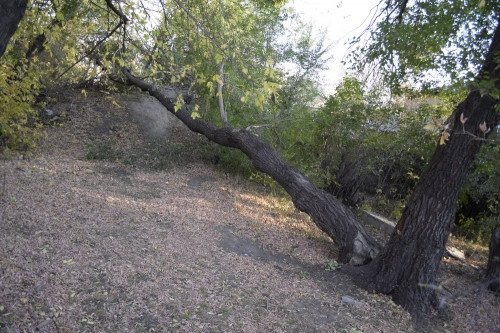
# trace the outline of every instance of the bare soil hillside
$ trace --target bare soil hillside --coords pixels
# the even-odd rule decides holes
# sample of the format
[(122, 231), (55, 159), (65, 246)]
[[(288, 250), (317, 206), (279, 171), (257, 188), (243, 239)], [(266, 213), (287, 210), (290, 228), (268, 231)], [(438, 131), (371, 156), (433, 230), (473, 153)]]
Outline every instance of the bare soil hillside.
[(288, 198), (272, 193), (266, 188), (222, 171), (210, 163), (210, 147), (204, 139), (190, 132), (155, 106), (155, 102), (142, 95), (107, 94), (97, 91), (78, 92), (67, 88), (57, 93), (50, 106), (60, 117), (36, 150), (25, 154), (12, 153), (0, 159), (0, 332), (362, 332), (496, 332), (500, 331), (499, 300), (483, 290), (479, 293), (467, 292), (483, 277), (485, 250), (468, 252), (467, 261), (444, 260), (442, 276), (442, 292), (456, 294), (447, 300), (451, 321), (431, 320), (418, 326), (404, 310), (394, 304), (387, 296), (372, 294), (358, 288), (335, 262), (336, 248), (310, 221), (308, 217), (296, 211)]

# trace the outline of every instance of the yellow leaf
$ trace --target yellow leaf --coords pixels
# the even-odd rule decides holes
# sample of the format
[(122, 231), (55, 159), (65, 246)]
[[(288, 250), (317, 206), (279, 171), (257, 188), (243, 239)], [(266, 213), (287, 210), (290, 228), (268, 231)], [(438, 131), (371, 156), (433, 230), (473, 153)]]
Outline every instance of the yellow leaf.
[(425, 130), (431, 132), (435, 132), (437, 130), (437, 126), (433, 123), (429, 123), (427, 124), (422, 128)]
[(181, 109), (182, 105), (181, 103), (176, 103), (174, 106), (174, 112), (176, 112)]
[(122, 108), (122, 106), (121, 106), (114, 100), (113, 99), (112, 104), (119, 108)]
[(479, 8), (483, 8), (486, 4), (486, 1), (485, 0), (481, 0), (479, 4)]
[(488, 128), (486, 123), (484, 120), (483, 123), (480, 124), (479, 127), (481, 131), (485, 134), (488, 134), (486, 133), (490, 132), (490, 128)]
[(219, 84), (223, 84), (223, 82), (220, 76), (220, 75), (217, 74), (213, 76), (212, 79), (212, 80), (217, 82)]
[(440, 141), (440, 145), (442, 145), (446, 144), (446, 141), (448, 141), (450, 136), (450, 133), (449, 133), (445, 131), (444, 131), (441, 136)]
[(70, 265), (74, 265), (76, 263), (72, 260), (74, 259), (69, 259), (67, 260), (63, 260), (63, 264), (70, 266)]
[(184, 104), (184, 101), (182, 95), (180, 94), (177, 98), (176, 102), (174, 106), (174, 111), (176, 112), (181, 109), (183, 104)]
[(197, 112), (196, 111), (191, 113), (191, 118), (194, 119), (201, 118), (201, 115)]
[(248, 69), (244, 67), (243, 66), (242, 71), (245, 75), (248, 74)]

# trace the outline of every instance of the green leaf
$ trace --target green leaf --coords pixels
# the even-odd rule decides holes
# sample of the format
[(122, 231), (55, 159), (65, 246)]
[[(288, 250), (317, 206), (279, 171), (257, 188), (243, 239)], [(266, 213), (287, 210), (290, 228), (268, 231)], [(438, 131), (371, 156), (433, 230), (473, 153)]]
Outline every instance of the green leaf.
[(222, 54), (216, 53), (215, 56), (216, 61), (219, 65), (220, 62), (221, 64), (224, 58)]
[(174, 106), (174, 111), (176, 112), (181, 109), (184, 103), (184, 101), (182, 95), (178, 95), (176, 102)]
[(223, 84), (223, 82), (220, 76), (221, 75), (216, 74), (214, 76), (213, 74), (212, 80), (218, 83), (219, 84)]

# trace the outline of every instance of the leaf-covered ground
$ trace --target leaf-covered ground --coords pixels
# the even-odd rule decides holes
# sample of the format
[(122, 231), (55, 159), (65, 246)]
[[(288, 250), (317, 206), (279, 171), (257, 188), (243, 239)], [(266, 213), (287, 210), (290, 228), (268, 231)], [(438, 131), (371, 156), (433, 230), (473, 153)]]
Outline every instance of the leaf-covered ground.
[[(0, 332), (367, 332), (412, 332), (418, 330), (411, 317), (386, 296), (371, 294), (356, 287), (341, 269), (334, 269), (335, 247), (303, 214), (296, 212), (288, 198), (271, 193), (268, 189), (221, 171), (210, 163), (209, 148), (203, 139), (174, 122), (152, 130), (147, 123), (158, 125), (143, 97), (87, 92), (87, 97), (68, 89), (59, 93), (51, 108), (61, 114), (62, 124), (48, 129), (47, 136), (36, 151), (24, 155), (14, 154), (0, 160)], [(477, 332), (500, 331), (499, 300), (483, 290), (480, 294), (464, 292), (480, 281), (485, 263), (484, 252), (471, 252), (466, 262), (448, 260), (443, 263), (443, 291), (457, 294), (448, 303), (452, 319), (446, 322), (434, 320), (423, 325), (422, 331)]]

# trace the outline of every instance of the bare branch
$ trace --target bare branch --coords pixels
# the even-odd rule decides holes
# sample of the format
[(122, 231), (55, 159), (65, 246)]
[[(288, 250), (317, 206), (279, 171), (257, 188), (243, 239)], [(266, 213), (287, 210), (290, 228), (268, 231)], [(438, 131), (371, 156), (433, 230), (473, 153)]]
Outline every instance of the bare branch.
[(258, 128), (269, 127), (273, 126), (273, 124), (261, 124), (257, 125), (251, 125), (245, 128), (246, 131), (250, 131), (250, 130)]
[(106, 3), (108, 7), (109, 8), (117, 15), (124, 24), (126, 24), (129, 20), (123, 13), (123, 12), (114, 6), (111, 0), (106, 0)]
[(224, 107), (224, 102), (222, 93), (222, 89), (224, 82), (224, 72), (223, 70), (224, 66), (224, 62), (223, 60), (220, 64), (219, 69), (219, 74), (218, 89), (217, 87), (218, 92), (219, 108), (221, 117), (223, 121), (225, 127), (230, 127), (228, 120), (226, 111)]
[(405, 13), (408, 2), (408, 0), (403, 0), (400, 5), (399, 12), (399, 13), (396, 19), (399, 24), (403, 23), (402, 22), (404, 12)]

